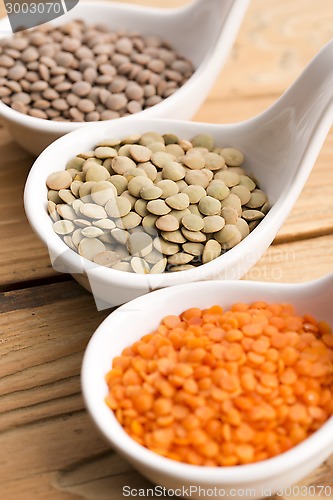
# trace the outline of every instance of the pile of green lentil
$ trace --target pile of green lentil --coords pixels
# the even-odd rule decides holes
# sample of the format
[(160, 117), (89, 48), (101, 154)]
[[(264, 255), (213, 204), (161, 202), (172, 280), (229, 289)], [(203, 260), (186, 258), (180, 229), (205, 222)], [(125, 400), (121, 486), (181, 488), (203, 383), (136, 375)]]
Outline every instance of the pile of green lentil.
[(57, 26), (47, 23), (32, 30), (26, 30), (0, 41), (0, 97), (3, 103), (22, 113), (38, 118), (56, 121), (87, 122), (113, 119), (132, 114), (155, 105), (171, 95), (189, 79), (194, 70), (192, 63), (180, 55), (166, 42), (156, 36), (143, 36), (137, 33), (128, 33), (124, 31), (111, 31), (107, 26), (90, 24), (80, 20), (74, 20), (63, 25)]
[(71, 159), (64, 170), (53, 173), (47, 178), (48, 196), (48, 210), (53, 222), (53, 229), (71, 249), (97, 264), (123, 271), (147, 274), (188, 270), (211, 261), (240, 243), (258, 224), (270, 209), (266, 194), (259, 188), (258, 181), (241, 167), (245, 158), (240, 150), (232, 147), (218, 147), (211, 136), (199, 134), (190, 141), (169, 133), (162, 135), (152, 131), (119, 139), (106, 139), (100, 142), (93, 151), (84, 152)]

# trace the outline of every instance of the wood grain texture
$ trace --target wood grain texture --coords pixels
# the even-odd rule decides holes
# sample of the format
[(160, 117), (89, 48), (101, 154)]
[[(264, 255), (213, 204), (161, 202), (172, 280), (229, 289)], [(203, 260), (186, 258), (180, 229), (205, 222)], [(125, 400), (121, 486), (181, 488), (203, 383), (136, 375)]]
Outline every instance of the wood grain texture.
[(256, 281), (289, 282), (294, 283), (303, 282), (321, 277), (333, 271), (333, 254), (332, 250), (333, 240), (333, 235), (307, 239), (306, 240), (274, 245), (270, 247), (260, 261), (248, 272), (244, 278)]
[(25, 181), (33, 161), (32, 157), (13, 142), (8, 133), (2, 126), (0, 130), (0, 239), (0, 286), (44, 277), (57, 274), (52, 270), (47, 251), (34, 234), (26, 218), (23, 205), (23, 194)]
[[(25, 217), (22, 200), (24, 185), (33, 158), (14, 143), (5, 129), (0, 127), (0, 293), (0, 346), (0, 500), (122, 500), (122, 488), (127, 484), (132, 488), (150, 488), (150, 484), (127, 463), (112, 451), (98, 433), (85, 411), (80, 389), (79, 373), (84, 350), (92, 333), (109, 311), (97, 312), (93, 298), (71, 279), (52, 270), (47, 251), (33, 233)], [(198, 121), (224, 123), (242, 121), (261, 112), (274, 102), (294, 80), (319, 49), (333, 36), (333, 0), (252, 0), (229, 59), (205, 103), (194, 118)], [(302, 193), (272, 246), (245, 278), (257, 281), (273, 281), (302, 282), (322, 276), (333, 270), (333, 135), (331, 131)], [(333, 456), (300, 484), (333, 486)], [(130, 3), (168, 7), (185, 5), (187, 0), (125, 0)], [(321, 500), (327, 498), (316, 489), (312, 499)], [(292, 500), (299, 500), (300, 496), (288, 496)], [(5, 11), (0, 0), (0, 15)]]
[[(0, 158), (6, 159), (1, 161), (0, 176), (0, 288), (6, 286), (36, 279), (59, 276), (52, 268), (47, 250), (33, 232), (25, 216), (22, 199), (25, 180), (31, 163), (31, 157), (9, 140), (7, 132), (3, 131), (0, 135), (3, 140), (0, 144)], [(330, 134), (314, 168), (302, 192), (293, 209), (276, 238), (277, 243), (310, 238), (329, 234), (333, 234), (333, 134)], [(13, 153), (14, 158), (7, 161)]]

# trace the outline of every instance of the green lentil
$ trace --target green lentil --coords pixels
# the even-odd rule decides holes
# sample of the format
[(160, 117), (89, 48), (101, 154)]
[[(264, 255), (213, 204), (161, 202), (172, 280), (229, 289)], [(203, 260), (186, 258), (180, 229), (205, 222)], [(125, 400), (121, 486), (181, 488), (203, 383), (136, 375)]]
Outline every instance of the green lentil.
[(144, 134), (134, 134), (121, 139), (106, 139), (100, 142), (94, 150), (81, 153), (67, 162), (65, 170), (53, 173), (47, 178), (48, 196), (48, 210), (55, 230), (69, 247), (98, 264), (117, 270), (141, 273), (160, 273), (165, 270), (173, 272), (191, 269), (198, 265), (207, 263), (235, 246), (253, 230), (269, 210), (269, 202), (254, 176), (241, 168), (244, 158), (242, 153), (235, 148), (225, 148), (215, 147), (213, 138), (205, 134), (199, 134), (191, 141), (169, 134), (162, 135), (155, 132), (148, 132)]

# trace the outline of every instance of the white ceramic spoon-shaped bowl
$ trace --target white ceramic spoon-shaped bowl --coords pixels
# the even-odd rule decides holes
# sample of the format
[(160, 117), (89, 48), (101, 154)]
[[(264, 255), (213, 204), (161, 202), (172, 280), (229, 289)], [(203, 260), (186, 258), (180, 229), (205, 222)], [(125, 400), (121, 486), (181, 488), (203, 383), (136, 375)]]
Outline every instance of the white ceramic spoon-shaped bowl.
[[(140, 112), (140, 116), (147, 118), (155, 117), (191, 119), (204, 100), (225, 62), (231, 48), (250, 0), (195, 0), (185, 7), (170, 9), (151, 8), (114, 2), (90, 1), (81, 0), (74, 9), (51, 23), (56, 25), (63, 24), (73, 19), (80, 18), (91, 24), (102, 23), (113, 29), (123, 29), (129, 32), (137, 32), (144, 35), (156, 35), (170, 42), (175, 49), (194, 63), (196, 71), (186, 84), (171, 96), (157, 105)], [(61, 136), (69, 132), (84, 127), (86, 123), (64, 122), (57, 122), (36, 118), (18, 112), (0, 102), (0, 116), (15, 140), (24, 148), (36, 156), (47, 146)], [(11, 36), (10, 21), (6, 18), (0, 21), (0, 38)], [(114, 126), (118, 127), (119, 119), (115, 119)]]
[[(55, 270), (72, 273), (78, 281), (88, 288), (88, 277), (94, 296), (109, 304), (118, 305), (157, 288), (194, 281), (213, 279), (239, 279), (251, 268), (262, 255), (274, 238), (301, 191), (310, 172), (332, 123), (333, 111), (333, 40), (314, 59), (291, 88), (270, 108), (259, 116), (244, 122), (230, 125), (216, 125), (176, 121), (144, 119), (124, 119), (116, 123), (101, 123), (88, 126), (61, 138), (46, 149), (35, 162), (29, 175), (25, 191), (25, 209), (32, 227), (48, 247)], [(245, 153), (246, 160), (245, 168), (259, 179), (262, 187), (269, 197), (272, 208), (256, 229), (238, 245), (218, 258), (193, 270), (155, 275), (136, 275), (94, 265), (68, 248), (54, 232), (46, 208), (47, 193), (46, 180), (49, 174), (64, 168), (67, 161), (80, 152), (94, 148), (99, 141), (107, 137), (123, 137), (129, 134), (146, 132), (152, 130), (161, 133), (172, 132), (183, 138), (191, 138), (200, 133), (212, 134), (217, 145), (229, 145), (237, 147)]]
[(202, 467), (179, 463), (157, 455), (138, 444), (129, 437), (120, 425), (104, 401), (108, 391), (104, 376), (111, 368), (113, 358), (120, 354), (122, 350), (156, 328), (164, 316), (171, 314), (178, 314), (191, 307), (206, 308), (219, 303), (226, 310), (235, 302), (251, 303), (258, 300), (273, 303), (293, 303), (299, 314), (312, 314), (317, 320), (325, 320), (333, 326), (333, 274), (325, 278), (299, 285), (268, 283), (259, 283), (247, 281), (212, 281), (182, 285), (157, 291), (132, 301), (110, 314), (93, 335), (85, 352), (82, 369), (82, 386), (85, 402), (94, 422), (115, 450), (131, 463), (139, 471), (154, 483), (173, 489), (193, 487), (191, 498), (202, 498), (204, 493), (199, 494), (199, 487), (207, 490), (216, 488), (225, 492), (216, 495), (217, 498), (227, 497), (242, 498), (246, 496), (252, 499), (273, 495), (279, 490), (283, 491), (306, 476), (323, 462), (333, 451), (333, 416), (320, 429), (309, 438), (289, 451), (281, 455), (259, 463), (235, 467)]

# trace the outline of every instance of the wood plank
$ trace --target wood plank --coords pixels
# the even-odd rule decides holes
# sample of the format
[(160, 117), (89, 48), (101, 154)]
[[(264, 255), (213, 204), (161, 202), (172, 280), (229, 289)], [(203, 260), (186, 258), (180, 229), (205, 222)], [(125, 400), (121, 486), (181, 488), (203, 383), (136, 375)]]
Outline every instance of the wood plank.
[(1, 126), (0, 131), (0, 236), (1, 240), (0, 251), (0, 286), (6, 284), (41, 278), (57, 274), (52, 269), (48, 255), (44, 247), (34, 234), (26, 218), (23, 205), (23, 194), (26, 177), (33, 162), (33, 157), (24, 151), (12, 141), (7, 131)]
[[(147, 489), (151, 485), (112, 451), (96, 431), (85, 410), (80, 392), (79, 374), (83, 352), (92, 332), (109, 311), (97, 312), (93, 298), (72, 280), (0, 294), (0, 493), (3, 500), (55, 499), (121, 500), (124, 486)], [(330, 0), (253, 0), (251, 4), (229, 60), (204, 105), (196, 115), (195, 120), (229, 123), (246, 119), (264, 110), (285, 90), (324, 43), (332, 37), (333, 10)], [(333, 262), (332, 178), (333, 136), (331, 132), (302, 194), (276, 240), (279, 244), (272, 246), (258, 264), (247, 274), (246, 279), (297, 282), (316, 278), (331, 271)], [(24, 182), (33, 159), (12, 142), (3, 127), (0, 131), (0, 286), (6, 289), (18, 288), (25, 283), (64, 279), (51, 269), (46, 250), (33, 234), (24, 216), (22, 197)], [(333, 486), (333, 456), (301, 484)], [(188, 0), (125, 0), (139, 4), (173, 6), (185, 4)], [(318, 489), (313, 499), (323, 498)], [(0, 0), (0, 14), (3, 6)]]
[[(123, 486), (128, 485), (132, 488), (147, 488), (152, 486), (137, 473), (127, 463), (112, 452), (96, 431), (85, 410), (80, 392), (79, 374), (83, 353), (90, 336), (109, 311), (97, 312), (93, 298), (73, 281), (0, 294), (0, 368), (0, 481), (4, 493), (4, 500), (52, 499), (57, 500), (81, 498), (91, 500), (108, 500), (112, 490), (112, 500), (121, 500)], [(247, 276), (247, 279), (297, 282), (322, 276), (333, 268), (332, 242), (333, 235), (306, 241), (273, 246)], [(307, 483), (332, 485), (333, 457), (309, 478)], [(15, 457), (14, 461), (4, 457)]]

